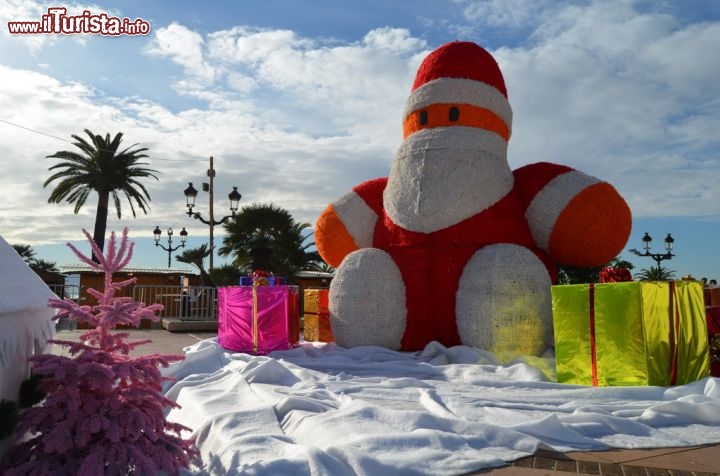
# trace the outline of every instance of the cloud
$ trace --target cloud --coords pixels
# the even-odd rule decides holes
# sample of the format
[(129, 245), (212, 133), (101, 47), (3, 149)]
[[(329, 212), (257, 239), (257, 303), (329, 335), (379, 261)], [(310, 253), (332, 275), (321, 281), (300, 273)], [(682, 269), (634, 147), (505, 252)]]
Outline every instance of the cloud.
[[(387, 113), (389, 107), (400, 112), (418, 61), (415, 55), (428, 49), (425, 41), (412, 37), (407, 29), (383, 28), (369, 31), (361, 41), (349, 44), (330, 39), (314, 39), (304, 38), (291, 31), (239, 26), (201, 36), (178, 24), (173, 24), (166, 28), (159, 28), (147, 52), (152, 55), (166, 57), (186, 68), (186, 76), (174, 83), (174, 88), (181, 94), (204, 100), (215, 110), (244, 109), (248, 114), (244, 121), (255, 119), (256, 124), (315, 137), (355, 134), (375, 134), (389, 140), (388, 130), (398, 138), (401, 118)], [(203, 71), (213, 71), (212, 86), (192, 79), (203, 76)]]
[(230, 64), (240, 64), (257, 65), (262, 63), (276, 52), (300, 49), (313, 46), (313, 41), (300, 39), (295, 33), (289, 30), (280, 30), (274, 29), (239, 26), (226, 30), (222, 30), (209, 35), (209, 57)]
[(481, 22), (485, 25), (495, 27), (520, 28), (540, 21), (539, 15), (547, 14), (553, 3), (539, 0), (458, 0), (458, 3), (463, 6), (463, 13), (466, 19), (471, 22)]
[(516, 164), (545, 160), (566, 163), (616, 184), (629, 201), (636, 216), (703, 215), (720, 215), (719, 195), (712, 183), (714, 179), (706, 172), (717, 164), (719, 139), (711, 132), (720, 120), (720, 85), (714, 77), (720, 68), (720, 61), (714, 51), (720, 42), (720, 22), (684, 25), (666, 14), (636, 11), (630, 2), (595, 2), (584, 8), (566, 7), (551, 20), (538, 25), (527, 47), (500, 48), (496, 53), (507, 80), (511, 103), (515, 111), (514, 136), (511, 142), (511, 161)]
[(393, 52), (403, 52), (414, 53), (428, 47), (425, 41), (417, 38), (412, 37), (407, 29), (385, 27), (370, 31), (363, 39), (363, 44), (374, 50), (387, 50)]
[(159, 57), (166, 57), (184, 68), (185, 72), (193, 79), (199, 80), (201, 85), (212, 84), (216, 74), (216, 70), (205, 62), (203, 50), (204, 41), (201, 35), (177, 23), (173, 23), (166, 27), (155, 29), (153, 39), (146, 49), (147, 54)]

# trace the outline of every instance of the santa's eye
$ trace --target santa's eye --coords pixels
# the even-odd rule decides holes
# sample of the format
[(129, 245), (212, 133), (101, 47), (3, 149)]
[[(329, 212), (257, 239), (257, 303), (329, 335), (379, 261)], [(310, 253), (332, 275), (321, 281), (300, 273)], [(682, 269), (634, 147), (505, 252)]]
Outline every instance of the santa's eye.
[(506, 141), (510, 138), (510, 131), (505, 119), (501, 118), (493, 110), (470, 104), (446, 103), (434, 103), (432, 104), (425, 104), (407, 115), (403, 123), (403, 137), (407, 137), (414, 133), (426, 128), (465, 127), (473, 127), (497, 134)]
[(419, 121), (421, 125), (427, 125), (428, 121), (428, 115), (427, 111), (424, 111), (424, 110), (420, 112), (419, 117)]

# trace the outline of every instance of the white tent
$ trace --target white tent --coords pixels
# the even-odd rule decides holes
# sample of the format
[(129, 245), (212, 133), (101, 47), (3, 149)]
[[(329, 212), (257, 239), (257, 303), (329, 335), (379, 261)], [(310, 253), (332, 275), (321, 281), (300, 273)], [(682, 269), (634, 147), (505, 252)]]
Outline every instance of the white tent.
[[(56, 311), (48, 306), (48, 299), (56, 296), (40, 278), (33, 272), (12, 247), (0, 235), (0, 398), (16, 401), (21, 382), (29, 377), (30, 367), (27, 358), (44, 350), (47, 340), (54, 336), (55, 328), (52, 318)], [(0, 442), (0, 455), (5, 451), (9, 438)]]

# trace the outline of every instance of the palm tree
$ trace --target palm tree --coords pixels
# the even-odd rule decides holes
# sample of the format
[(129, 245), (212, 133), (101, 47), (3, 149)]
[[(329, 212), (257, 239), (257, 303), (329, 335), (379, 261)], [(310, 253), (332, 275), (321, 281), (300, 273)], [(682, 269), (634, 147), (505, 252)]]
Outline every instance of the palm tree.
[(335, 273), (335, 268), (323, 261), (321, 261), (319, 267), (319, 271), (328, 273), (333, 274)]
[[(317, 251), (310, 251), (310, 248), (314, 248), (315, 244), (310, 238), (314, 233), (312, 226), (308, 223), (295, 223), (292, 228), (290, 236), (292, 237), (293, 243), (288, 249), (293, 251), (295, 258), (294, 262), (299, 263), (300, 269), (314, 269), (315, 263), (323, 261)], [(305, 233), (308, 229), (312, 230), (308, 233)]]
[(59, 273), (56, 262), (42, 259), (35, 259), (29, 266), (37, 273)]
[(228, 264), (223, 264), (223, 265), (214, 267), (209, 273), (214, 285), (219, 287), (226, 286), (238, 285), (240, 278), (243, 274), (239, 269), (232, 265)]
[(35, 250), (33, 249), (31, 245), (19, 244), (13, 244), (12, 247), (29, 266), (32, 269), (37, 272), (59, 273), (56, 262), (35, 258), (36, 254)]
[(659, 265), (656, 267), (651, 266), (649, 269), (642, 269), (639, 273), (635, 274), (635, 278), (639, 279), (641, 281), (667, 281), (672, 280), (676, 271), (667, 269)]
[(126, 196), (134, 218), (136, 214), (133, 200), (145, 214), (148, 211), (150, 198), (146, 189), (138, 179), (152, 177), (157, 180), (156, 171), (142, 166), (149, 165), (139, 160), (149, 157), (144, 153), (148, 148), (136, 148), (137, 143), (125, 149), (119, 150), (123, 134), (118, 132), (112, 140), (109, 133), (103, 138), (87, 129), (83, 130), (90, 138), (90, 142), (77, 135), (70, 136), (76, 140), (73, 144), (83, 152), (59, 151), (46, 157), (64, 160), (49, 168), (49, 171), (58, 170), (46, 180), (43, 186), (46, 187), (55, 180), (59, 181), (48, 199), (48, 203), (58, 203), (65, 201), (75, 204), (74, 213), (77, 214), (93, 191), (98, 192), (98, 199), (94, 229), (93, 240), (102, 252), (104, 244), (110, 198), (112, 197), (117, 216), (121, 219), (121, 205), (119, 192)]
[(199, 269), (201, 278), (201, 285), (206, 286), (213, 286), (213, 282), (210, 276), (206, 271), (204, 267), (204, 259), (210, 255), (211, 251), (206, 243), (198, 247), (184, 250), (182, 254), (176, 256), (176, 261), (194, 265)]
[(317, 253), (308, 251), (312, 243), (305, 244), (309, 236), (305, 231), (312, 226), (307, 223), (296, 223), (290, 213), (286, 210), (271, 204), (253, 204), (245, 207), (236, 214), (234, 220), (224, 225), (226, 233), (223, 241), (223, 245), (218, 251), (221, 256), (234, 255), (233, 264), (244, 274), (260, 269), (291, 279), (310, 261), (318, 259)]
[(33, 248), (29, 245), (19, 244), (13, 244), (12, 247), (28, 265), (32, 264), (35, 260), (36, 253)]
[(311, 271), (321, 272), (333, 274), (335, 272), (335, 268), (318, 258), (317, 260), (310, 261), (305, 265), (303, 269)]

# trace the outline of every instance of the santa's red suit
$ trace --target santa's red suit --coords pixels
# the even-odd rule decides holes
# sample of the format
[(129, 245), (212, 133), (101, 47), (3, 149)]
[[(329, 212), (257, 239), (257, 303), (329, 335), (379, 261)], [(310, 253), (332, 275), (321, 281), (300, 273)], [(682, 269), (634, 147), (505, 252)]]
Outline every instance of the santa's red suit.
[(337, 269), (330, 291), (331, 322), (337, 343), (344, 346), (377, 345), (408, 350), (420, 349), (434, 339), (446, 345), (468, 344), (499, 353), (540, 354), (552, 341), (550, 286), (555, 278), (555, 265), (594, 266), (610, 261), (626, 243), (630, 230), (630, 211), (611, 185), (565, 166), (547, 163), (531, 164), (512, 172), (506, 158), (512, 116), (502, 75), (492, 56), (474, 43), (454, 42), (440, 47), (428, 56), (419, 69), (405, 113), (404, 138), (388, 177), (364, 182), (326, 208), (316, 224), (315, 240), (322, 258)]

